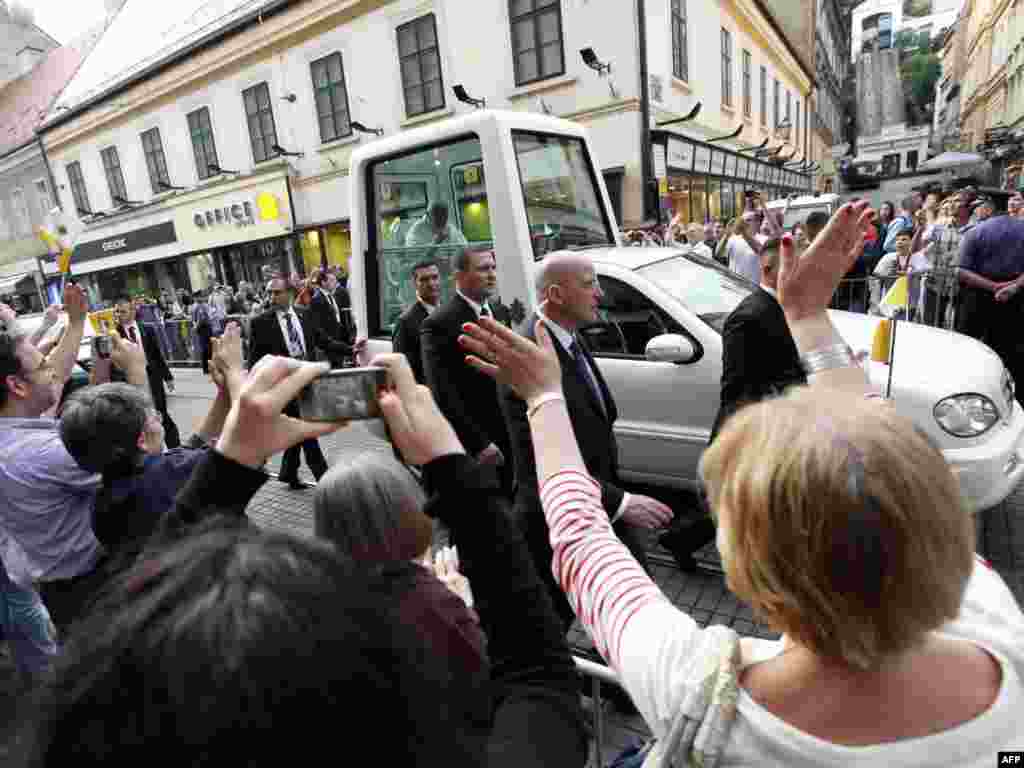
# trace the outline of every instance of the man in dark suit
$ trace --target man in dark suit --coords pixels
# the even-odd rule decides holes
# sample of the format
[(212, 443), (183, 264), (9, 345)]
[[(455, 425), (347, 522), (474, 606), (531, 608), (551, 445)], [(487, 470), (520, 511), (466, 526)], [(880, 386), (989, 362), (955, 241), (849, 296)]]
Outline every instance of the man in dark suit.
[(475, 322), (482, 316), (490, 316), (506, 325), (511, 325), (508, 310), (499, 304), (488, 303), (496, 289), (496, 267), (493, 252), (464, 249), (456, 259), (455, 268), (456, 293), (449, 302), (425, 319), (421, 326), (421, 352), (425, 380), (442, 412), (452, 425), (467, 452), (482, 464), (494, 467), (504, 490), (511, 495), (514, 477), (512, 462), (508, 459), (509, 445), (507, 429), (499, 405), (495, 381), (465, 363), (465, 353), (458, 341), (464, 323)]
[(334, 291), (334, 298), (341, 314), (341, 322), (343, 330), (343, 336), (350, 340), (354, 340), (356, 336), (356, 329), (351, 309), (351, 299), (346, 284), (347, 279), (344, 274), (336, 271), (336, 268), (331, 268), (336, 280), (336, 287)]
[[(174, 379), (154, 332), (150, 327), (137, 322), (136, 309), (132, 299), (126, 295), (119, 295), (115, 301), (115, 315), (117, 332), (121, 337), (142, 345), (146, 358), (147, 375), (154, 407), (160, 413), (165, 433), (165, 443), (168, 448), (176, 448), (181, 446), (179, 430), (168, 411), (165, 387), (174, 392)], [(112, 380), (119, 381), (126, 380), (123, 372), (113, 368), (111, 375)]]
[[(302, 323), (291, 304), (291, 293), (287, 281), (282, 278), (274, 278), (267, 284), (271, 300), (271, 309), (252, 319), (249, 364), (250, 371), (264, 355), (310, 359), (314, 349), (314, 341), (308, 325)], [(305, 455), (306, 461), (317, 481), (327, 472), (328, 466), (317, 439), (311, 439), (286, 450), (282, 458), (279, 480), (294, 490), (304, 488), (298, 478), (300, 451)], [(293, 401), (286, 406), (284, 413), (290, 416), (299, 418), (298, 401)]]
[(425, 384), (421, 351), (420, 334), (422, 323), (431, 314), (436, 311), (440, 296), (440, 269), (435, 261), (424, 261), (415, 265), (412, 270), (412, 278), (416, 293), (417, 299), (398, 319), (393, 334), (393, 351), (405, 355), (419, 384)]
[[(726, 319), (723, 332), (723, 366), (720, 409), (712, 428), (710, 442), (714, 440), (729, 417), (745, 405), (780, 394), (790, 386), (807, 384), (807, 380), (784, 314), (776, 296), (781, 241), (773, 239), (766, 242), (760, 258), (762, 280), (760, 286), (748, 295)], [(689, 570), (694, 566), (692, 554), (715, 538), (715, 527), (710, 517), (706, 516), (686, 526), (678, 525), (661, 537), (661, 543), (671, 552), (682, 568)]]
[(342, 368), (348, 360), (354, 358), (366, 345), (366, 339), (355, 339), (350, 337), (344, 313), (336, 301), (337, 278), (333, 273), (317, 270), (311, 278), (315, 291), (307, 312), (315, 345), (324, 352), (332, 368), (337, 369)]
[[(672, 510), (653, 498), (624, 492), (618, 485), (618, 451), (613, 427), (617, 416), (616, 404), (594, 359), (575, 333), (578, 328), (595, 322), (601, 291), (590, 257), (578, 253), (545, 257), (535, 281), (540, 310), (527, 320), (523, 333), (535, 341), (535, 325), (539, 316), (548, 328), (561, 363), (563, 391), (576, 439), (588, 471), (601, 484), (603, 505), (613, 523), (614, 530), (641, 563), (645, 562), (643, 543), (635, 528), (660, 528), (672, 520)], [(525, 403), (508, 388), (502, 391), (502, 404), (511, 437), (517, 479), (516, 514), (541, 575), (568, 630), (574, 618), (573, 611), (551, 572), (552, 552), (546, 523), (540, 501), (535, 459)]]

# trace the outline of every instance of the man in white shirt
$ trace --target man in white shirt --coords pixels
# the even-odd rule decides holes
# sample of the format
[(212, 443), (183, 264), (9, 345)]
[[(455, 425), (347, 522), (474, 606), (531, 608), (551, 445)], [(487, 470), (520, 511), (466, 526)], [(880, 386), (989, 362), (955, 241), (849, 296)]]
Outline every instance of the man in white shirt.
[(752, 231), (757, 219), (756, 213), (749, 211), (744, 213), (738, 226), (736, 234), (731, 237), (726, 246), (730, 269), (758, 285), (761, 279), (760, 270), (760, 245), (754, 238)]
[[(625, 492), (619, 485), (617, 444), (614, 432), (617, 410), (614, 399), (597, 365), (586, 346), (579, 341), (578, 328), (597, 321), (597, 307), (602, 294), (591, 259), (583, 254), (567, 254), (546, 257), (535, 280), (540, 307), (537, 314), (529, 317), (522, 330), (532, 340), (536, 321), (541, 318), (555, 340), (562, 371), (562, 386), (576, 438), (589, 472), (601, 486), (603, 503), (616, 532), (641, 563), (645, 562), (644, 545), (635, 528), (657, 529), (668, 525), (674, 515), (668, 506), (651, 497)], [(556, 609), (568, 627), (572, 623), (573, 613), (551, 573), (551, 551), (548, 532), (540, 502), (535, 458), (525, 402), (508, 389), (502, 391), (502, 404), (512, 443), (517, 473), (516, 513), (540, 573), (552, 596)]]
[[(268, 283), (267, 289), (271, 298), (271, 308), (252, 320), (249, 365), (250, 370), (264, 355), (272, 355), (295, 358), (301, 360), (311, 360), (315, 347), (311, 332), (302, 322), (292, 307), (291, 291), (285, 278), (275, 278)], [(282, 458), (278, 479), (295, 491), (304, 488), (298, 477), (301, 451), (316, 480), (326, 473), (328, 466), (318, 441), (312, 439), (286, 450)], [(287, 415), (298, 418), (299, 414), (297, 401), (292, 401), (284, 410)]]
[(463, 249), (455, 261), (456, 291), (449, 301), (425, 318), (421, 326), (421, 352), (425, 382), (432, 391), (441, 411), (450, 422), (468, 453), (482, 463), (496, 467), (498, 476), (504, 490), (511, 494), (514, 477), (511, 461), (507, 459), (509, 448), (507, 429), (499, 407), (497, 387), (492, 379), (464, 362), (466, 354), (458, 339), (465, 323), (475, 322), (482, 316), (489, 316), (509, 327), (510, 321), (509, 310), (496, 301), (497, 277), (494, 255), (492, 251)]
[(427, 214), (414, 223), (406, 237), (405, 243), (406, 247), (431, 246), (440, 247), (466, 245), (467, 241), (462, 232), (449, 222), (449, 212), (447, 204), (442, 201), (435, 201), (430, 204)]
[[(908, 310), (911, 317), (916, 313), (920, 299), (920, 289), (922, 276), (931, 269), (932, 265), (929, 255), (935, 244), (930, 242), (924, 249), (911, 254), (912, 230), (905, 229), (896, 234), (894, 240), (896, 251), (883, 255), (874, 271), (875, 276), (889, 278), (894, 278), (904, 275), (908, 275)], [(876, 288), (873, 303), (877, 304), (881, 298), (881, 289), (887, 290), (892, 284), (891, 280), (880, 288)]]
[(703, 239), (705, 228), (696, 223), (691, 223), (687, 228), (687, 239), (691, 246), (691, 252), (710, 260), (713, 259), (713, 252)]
[(393, 352), (406, 355), (418, 384), (425, 384), (421, 351), (420, 334), (423, 321), (437, 310), (440, 299), (440, 269), (436, 262), (428, 260), (416, 264), (412, 270), (412, 280), (415, 287), (416, 301), (401, 315), (396, 323), (393, 334)]
[[(115, 309), (116, 326), (119, 336), (141, 346), (146, 358), (146, 364), (149, 386), (154, 406), (161, 416), (165, 434), (165, 443), (168, 448), (176, 448), (181, 445), (180, 432), (169, 412), (166, 391), (174, 392), (174, 378), (161, 349), (155, 333), (149, 326), (138, 323), (135, 304), (126, 294), (116, 298)], [(126, 373), (115, 368), (111, 374), (112, 381), (126, 381)]]

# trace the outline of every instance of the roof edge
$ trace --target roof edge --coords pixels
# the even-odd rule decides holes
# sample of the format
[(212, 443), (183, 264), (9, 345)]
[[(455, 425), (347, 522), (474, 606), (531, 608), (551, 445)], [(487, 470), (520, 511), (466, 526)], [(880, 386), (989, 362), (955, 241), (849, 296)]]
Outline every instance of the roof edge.
[(265, 6), (261, 6), (239, 18), (178, 50), (163, 60), (149, 65), (136, 74), (112, 86), (37, 127), (37, 132), (43, 134), (68, 122), (106, 100), (126, 91), (132, 87), (171, 67), (196, 52), (241, 32), (252, 20), (279, 12), (298, 0), (273, 0)]

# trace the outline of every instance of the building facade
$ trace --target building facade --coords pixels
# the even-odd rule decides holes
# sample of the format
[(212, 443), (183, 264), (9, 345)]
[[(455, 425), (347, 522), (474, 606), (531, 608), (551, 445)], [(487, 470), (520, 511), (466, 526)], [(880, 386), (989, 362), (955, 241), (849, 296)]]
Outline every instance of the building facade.
[[(349, 154), (360, 143), (473, 109), (455, 98), (454, 85), (493, 108), (545, 112), (587, 124), (621, 224), (642, 221), (642, 166), (641, 125), (640, 65), (633, 3), (596, 4), (577, 0), (411, 0), (216, 2), (185, 19), (140, 0), (128, 0), (48, 117), (41, 131), (63, 206), (83, 224), (73, 269), (96, 302), (108, 301), (117, 293), (206, 288), (215, 283), (262, 279), (269, 270), (303, 273), (322, 262), (348, 268)], [(649, 0), (646, 5), (651, 123), (683, 116), (701, 100), (699, 119), (668, 131), (695, 142), (743, 127), (734, 150), (772, 137), (772, 146), (787, 144), (782, 156), (797, 159), (807, 136), (807, 106), (812, 82), (766, 14), (752, 1)], [(735, 207), (735, 194), (724, 203), (714, 180), (724, 177), (709, 162), (661, 176), (663, 212), (684, 209), (694, 220), (728, 215)], [(410, 193), (397, 196), (395, 216), (405, 221), (424, 215), (428, 199)], [(599, 73), (585, 63), (579, 51), (588, 47), (611, 70)], [(472, 210), (481, 231), (488, 229), (486, 206)], [(43, 263), (48, 277), (56, 279), (53, 260)], [(717, 77), (706, 77), (706, 62), (715, 62)], [(805, 187), (809, 180), (793, 177), (792, 184)]]
[(931, 38), (937, 37), (954, 24), (965, 0), (867, 0), (855, 6), (852, 13), (852, 33), (851, 60), (855, 61), (861, 52), (869, 50), (877, 43), (879, 49), (884, 50), (894, 45), (900, 32), (913, 33), (919, 37), (923, 34)]
[(936, 101), (933, 112), (934, 117), (931, 147), (933, 152), (940, 153), (946, 151), (967, 151), (971, 149), (960, 130), (961, 102), (966, 65), (966, 35), (960, 32), (967, 23), (965, 15), (965, 5), (954, 25), (947, 30), (939, 55), (942, 68), (942, 74), (936, 88)]
[(846, 122), (850, 116), (846, 94), (851, 72), (849, 51), (851, 38), (850, 24), (851, 16), (845, 5), (839, 0), (818, 0), (815, 19), (815, 67), (817, 84), (814, 91), (810, 159), (823, 168), (816, 187), (822, 191), (838, 189), (835, 158), (843, 154), (848, 147), (850, 125)]

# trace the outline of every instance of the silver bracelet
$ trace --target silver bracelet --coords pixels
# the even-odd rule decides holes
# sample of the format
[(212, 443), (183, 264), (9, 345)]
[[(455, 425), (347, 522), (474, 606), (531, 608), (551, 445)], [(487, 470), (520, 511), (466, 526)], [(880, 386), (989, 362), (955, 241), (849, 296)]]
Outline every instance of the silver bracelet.
[(846, 343), (838, 343), (830, 346), (812, 350), (800, 357), (800, 362), (807, 376), (814, 375), (829, 370), (856, 366), (856, 360), (852, 351)]

